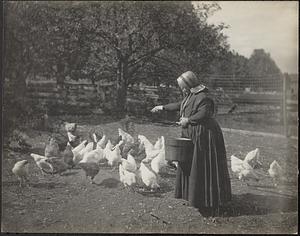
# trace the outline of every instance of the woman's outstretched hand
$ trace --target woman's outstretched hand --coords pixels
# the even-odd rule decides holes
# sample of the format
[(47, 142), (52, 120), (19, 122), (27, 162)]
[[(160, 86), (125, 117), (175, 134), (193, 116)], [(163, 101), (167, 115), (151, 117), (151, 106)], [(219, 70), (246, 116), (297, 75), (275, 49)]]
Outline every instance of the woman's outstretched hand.
[(188, 123), (189, 123), (189, 119), (185, 117), (181, 117), (179, 122), (176, 122), (177, 124), (182, 126), (183, 127), (187, 127)]
[(157, 106), (155, 106), (151, 111), (151, 112), (155, 112), (163, 110), (163, 106), (161, 105)]

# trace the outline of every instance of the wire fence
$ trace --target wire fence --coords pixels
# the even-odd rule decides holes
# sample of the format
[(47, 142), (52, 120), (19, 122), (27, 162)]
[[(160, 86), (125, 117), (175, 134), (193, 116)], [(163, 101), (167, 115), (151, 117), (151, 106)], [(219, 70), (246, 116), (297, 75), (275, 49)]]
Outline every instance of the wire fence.
[[(207, 75), (203, 76), (204, 82), (208, 87), (213, 95), (218, 108), (217, 117), (222, 127), (230, 129), (238, 129), (262, 132), (275, 133), (290, 136), (299, 136), (295, 132), (298, 119), (297, 115), (298, 111), (295, 107), (298, 103), (298, 90), (294, 89), (298, 86), (298, 78), (292, 78), (287, 75), (277, 74), (270, 74), (265, 76), (247, 76), (239, 77), (232, 75)], [(165, 104), (176, 100), (180, 100), (180, 93), (177, 88), (171, 87), (171, 88), (151, 86), (141, 86), (130, 89), (129, 97), (132, 98), (143, 90), (143, 96), (152, 101), (153, 105), (161, 104)], [(173, 113), (168, 115), (164, 114), (160, 116), (156, 116), (154, 120), (157, 121), (164, 119), (174, 121), (178, 114)], [(139, 95), (136, 100), (144, 100)]]

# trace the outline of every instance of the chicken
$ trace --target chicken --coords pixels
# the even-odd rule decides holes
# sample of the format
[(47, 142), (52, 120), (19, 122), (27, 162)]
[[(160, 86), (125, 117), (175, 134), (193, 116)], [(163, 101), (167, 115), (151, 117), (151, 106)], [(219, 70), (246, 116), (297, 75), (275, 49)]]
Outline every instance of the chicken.
[(72, 132), (67, 132), (69, 142), (73, 148), (74, 147), (75, 147), (79, 145), (80, 144), (81, 140), (80, 136), (77, 136), (71, 133)]
[(120, 128), (118, 128), (119, 137), (120, 135), (125, 143), (134, 144), (134, 142), (135, 142), (133, 137), (129, 134), (124, 131)]
[(22, 182), (24, 182), (28, 181), (28, 162), (27, 160), (23, 160), (21, 161), (17, 161), (19, 162), (15, 163), (14, 167), (12, 168), (12, 172), (16, 175), (20, 182), (20, 185), (18, 186), (22, 187)]
[(256, 149), (249, 152), (244, 159), (245, 163), (246, 162), (254, 168), (260, 167), (262, 166), (262, 162), (260, 154), (260, 152), (259, 148), (256, 148)]
[(32, 156), (35, 162), (41, 171), (43, 175), (45, 173), (49, 174), (53, 174), (54, 170), (52, 164), (51, 164), (45, 160), (49, 159), (44, 156), (39, 155), (37, 154), (31, 153), (31, 158)]
[(85, 171), (86, 177), (86, 178), (89, 177), (91, 178), (91, 182), (92, 184), (96, 183), (94, 181), (95, 176), (99, 173), (100, 169), (100, 165), (98, 163), (90, 162), (79, 162), (78, 164), (80, 168), (81, 168)]
[(134, 170), (138, 169), (137, 168), (137, 164), (133, 156), (129, 153), (128, 153), (127, 157), (127, 161), (132, 165)]
[(25, 151), (29, 151), (31, 148), (32, 147), (30, 143), (29, 145), (29, 138), (27, 134), (19, 130), (14, 130), (13, 132), (13, 136), (17, 142), (20, 148)]
[(121, 158), (122, 165), (123, 169), (125, 169), (127, 171), (131, 172), (135, 172), (137, 168), (137, 167), (134, 157), (129, 154), (128, 155), (127, 159)]
[(106, 135), (103, 135), (101, 139), (97, 142), (97, 147), (104, 149), (106, 145), (107, 140), (106, 139)]
[(275, 160), (270, 164), (270, 168), (268, 170), (269, 176), (272, 178), (273, 182), (274, 185), (277, 186), (279, 181), (283, 179), (283, 170), (281, 166), (280, 166), (276, 160)]
[(124, 185), (125, 187), (129, 186), (129, 187), (135, 184), (136, 184), (137, 180), (137, 177), (135, 173), (133, 172), (127, 171), (125, 168), (124, 169), (122, 164), (119, 164), (119, 170), (120, 180)]
[(100, 162), (105, 160), (104, 154), (104, 150), (100, 149), (102, 148), (98, 148), (96, 149), (91, 151), (85, 154), (82, 160), (78, 163), (79, 167), (83, 169), (85, 171), (86, 177), (90, 177), (93, 184), (94, 183), (94, 177), (98, 174), (100, 170), (100, 166), (99, 164)]
[(105, 156), (108, 161), (108, 165), (113, 166), (114, 166), (121, 162), (121, 154), (120, 145), (122, 145), (124, 141), (122, 140), (111, 150), (107, 149), (105, 155)]
[(81, 161), (85, 154), (93, 150), (94, 144), (93, 142), (89, 142), (85, 147), (75, 154), (73, 149), (74, 156), (73, 160), (75, 165), (76, 165)]
[(78, 163), (83, 162), (93, 162), (98, 163), (106, 161), (105, 154), (104, 155), (104, 150), (101, 148), (96, 148), (96, 149), (84, 154), (83, 159)]
[(52, 174), (57, 174), (61, 175), (62, 173), (66, 171), (70, 168), (68, 164), (66, 164), (62, 158), (58, 157), (50, 157), (45, 160), (45, 162), (50, 163), (53, 169)]
[(157, 149), (158, 150), (162, 148), (162, 137), (159, 137), (155, 144), (154, 145), (154, 149)]
[(74, 163), (73, 161), (74, 155), (72, 149), (72, 147), (69, 142), (68, 142), (66, 147), (63, 153), (62, 154), (64, 162), (70, 167), (68, 168), (72, 168), (74, 167)]
[(71, 133), (75, 132), (77, 128), (77, 124), (75, 123), (73, 123), (65, 122), (65, 129), (67, 132), (71, 132)]
[(151, 167), (153, 171), (157, 174), (160, 173), (160, 172), (162, 168), (167, 166), (167, 162), (165, 158), (165, 151), (162, 149), (160, 153), (154, 158), (152, 159), (151, 163)]
[(110, 140), (108, 140), (106, 145), (104, 149), (104, 156), (108, 161), (107, 156), (107, 154), (108, 156), (111, 150), (112, 150), (113, 146)]
[(142, 162), (141, 163), (140, 167), (138, 171), (138, 175), (142, 180), (145, 185), (152, 190), (155, 190), (161, 187), (159, 185), (158, 182), (157, 175), (152, 171)]
[(145, 159), (148, 160), (144, 162), (148, 162), (150, 161), (160, 153), (160, 150), (155, 149), (153, 145), (146, 137), (142, 135), (138, 135), (138, 138), (140, 142), (140, 146), (139, 148), (140, 150), (145, 149), (146, 157)]
[(231, 158), (231, 170), (238, 176), (239, 180), (246, 181), (244, 180), (254, 179), (257, 181), (259, 181), (259, 177), (257, 172), (246, 162), (232, 155)]
[(85, 140), (82, 142), (74, 148), (72, 150), (74, 154), (77, 153), (78, 153), (83, 149), (85, 148), (88, 142), (89, 141)]
[(50, 140), (49, 144), (46, 145), (45, 150), (45, 157), (58, 156), (59, 156), (60, 152), (59, 154), (59, 146), (57, 142), (54, 138), (50, 138)]

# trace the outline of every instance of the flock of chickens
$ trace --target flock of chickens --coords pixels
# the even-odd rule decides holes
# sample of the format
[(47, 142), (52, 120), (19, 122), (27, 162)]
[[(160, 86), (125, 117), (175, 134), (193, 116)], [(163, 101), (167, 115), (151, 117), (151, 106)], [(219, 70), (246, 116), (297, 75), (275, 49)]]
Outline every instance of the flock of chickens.
[(256, 149), (251, 151), (245, 156), (244, 160), (242, 160), (237, 157), (233, 155), (231, 157), (231, 169), (233, 173), (237, 175), (238, 179), (243, 181), (251, 179), (258, 181), (263, 178), (266, 177), (270, 176), (272, 178), (274, 186), (277, 186), (280, 181), (284, 179), (282, 166), (280, 166), (276, 160), (275, 160), (271, 163), (269, 168), (268, 171), (268, 175), (262, 171), (261, 166), (262, 168), (262, 159), (260, 155), (260, 151), (257, 147)]
[[(119, 128), (118, 129), (119, 138), (113, 143), (109, 140), (105, 134), (99, 135), (93, 133), (91, 141), (85, 140), (82, 141), (75, 133), (76, 127), (76, 123), (66, 123), (65, 127), (68, 137), (68, 141), (63, 151), (60, 151), (56, 138), (51, 138), (45, 148), (45, 156), (33, 153), (30, 154), (36, 164), (43, 174), (60, 174), (77, 166), (85, 172), (86, 178), (90, 177), (92, 183), (95, 183), (94, 178), (100, 172), (101, 167), (108, 166), (119, 169), (120, 183), (121, 181), (125, 187), (142, 186), (153, 191), (160, 188), (159, 181), (159, 175), (167, 166), (177, 168), (177, 163), (166, 162), (165, 153), (165, 141), (164, 136), (159, 137), (154, 145), (143, 135), (138, 135), (136, 140), (128, 133)], [(262, 171), (262, 160), (258, 147), (256, 149), (248, 153), (243, 161), (234, 155), (231, 156), (231, 171), (236, 174), (239, 180), (243, 181), (251, 179), (258, 181), (262, 178), (269, 176)], [(28, 180), (28, 160), (22, 160), (15, 164), (12, 171), (20, 181), (20, 186)], [(268, 173), (272, 180), (276, 187), (278, 183), (283, 177), (283, 170), (275, 159), (270, 165)], [(137, 157), (142, 151), (146, 156), (139, 162)]]
[[(120, 180), (125, 187), (143, 184), (147, 188), (153, 191), (159, 188), (158, 175), (168, 164), (165, 158), (165, 142), (163, 136), (159, 137), (154, 146), (144, 135), (138, 135), (138, 140), (136, 140), (128, 133), (118, 128), (119, 137), (114, 146), (104, 133), (102, 136), (93, 133), (93, 139), (90, 143), (88, 140), (81, 141), (74, 133), (76, 127), (76, 123), (66, 123), (65, 128), (67, 132), (69, 141), (66, 146), (64, 151), (59, 151), (59, 146), (55, 138), (51, 138), (45, 148), (45, 156), (33, 153), (30, 154), (36, 164), (43, 174), (60, 174), (77, 166), (81, 168), (85, 173), (86, 177), (90, 177), (92, 183), (95, 183), (94, 178), (99, 172), (102, 166), (119, 167)], [(28, 181), (28, 160), (23, 160), (16, 163), (11, 171), (18, 177), (21, 187), (23, 182)], [(138, 163), (133, 153), (139, 154), (144, 151), (146, 156)]]

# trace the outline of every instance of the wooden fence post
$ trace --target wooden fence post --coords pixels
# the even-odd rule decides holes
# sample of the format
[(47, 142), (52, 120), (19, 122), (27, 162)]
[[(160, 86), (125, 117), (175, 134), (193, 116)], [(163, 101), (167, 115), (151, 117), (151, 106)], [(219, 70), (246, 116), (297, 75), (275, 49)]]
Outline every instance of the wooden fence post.
[(288, 76), (286, 72), (283, 76), (283, 83), (282, 100), (282, 107), (283, 123), (284, 135), (287, 136), (288, 136), (288, 130), (287, 117), (288, 113), (287, 108), (287, 82)]

